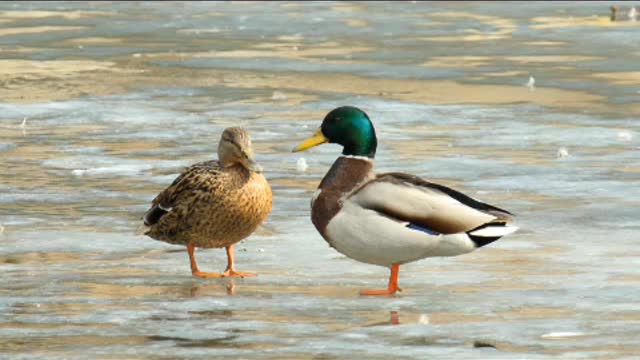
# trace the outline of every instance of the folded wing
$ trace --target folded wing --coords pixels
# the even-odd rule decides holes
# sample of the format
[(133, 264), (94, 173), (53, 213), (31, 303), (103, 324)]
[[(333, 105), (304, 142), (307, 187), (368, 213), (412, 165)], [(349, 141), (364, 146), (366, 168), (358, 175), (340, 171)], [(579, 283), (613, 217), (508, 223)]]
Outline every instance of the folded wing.
[[(374, 210), (385, 216), (393, 218), (399, 221), (407, 222), (409, 226), (418, 227), (443, 234), (452, 234), (470, 232), (476, 230), (487, 229), (483, 232), (490, 232), (488, 227), (505, 227), (512, 214), (507, 211), (479, 201), (459, 192), (444, 186), (429, 182), (416, 176), (400, 173), (386, 173), (380, 175), (357, 190), (350, 196), (349, 201), (353, 201), (365, 208)], [(504, 234), (505, 230), (501, 231), (495, 231), (490, 233), (491, 237), (496, 236), (499, 232)]]
[(157, 224), (161, 219), (172, 211), (176, 205), (180, 205), (180, 203), (188, 202), (193, 195), (193, 192), (199, 190), (207, 182), (200, 179), (204, 176), (215, 176), (215, 174), (220, 168), (218, 161), (207, 161), (192, 165), (177, 177), (171, 185), (161, 192), (153, 199), (151, 207), (145, 214), (143, 218), (145, 225), (150, 226)]

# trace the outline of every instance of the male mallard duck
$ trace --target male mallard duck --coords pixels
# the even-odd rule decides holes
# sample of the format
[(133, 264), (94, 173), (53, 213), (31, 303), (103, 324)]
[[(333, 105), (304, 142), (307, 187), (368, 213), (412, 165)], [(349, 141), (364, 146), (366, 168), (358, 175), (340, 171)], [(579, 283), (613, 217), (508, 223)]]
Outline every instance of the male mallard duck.
[(374, 127), (366, 113), (356, 107), (344, 106), (332, 110), (324, 119), (320, 128), (308, 139), (292, 150), (301, 151), (327, 142), (341, 144), (343, 148), (342, 154), (334, 163), (322, 181), (312, 199), (311, 208), (312, 222), (323, 237), (330, 245), (348, 257), (366, 263), (391, 267), (391, 274), (387, 290), (363, 290), (362, 295), (380, 295), (393, 294), (398, 290), (399, 265), (428, 257), (441, 256), (452, 256), (468, 253), (518, 229), (508, 223), (512, 214), (507, 211), (479, 201), (445, 186), (429, 182), (416, 176), (402, 173), (390, 173), (376, 174), (373, 169), (377, 143)]
[[(245, 130), (237, 127), (226, 128), (221, 137), (218, 148), (218, 161), (207, 161), (195, 164), (189, 167), (167, 188), (152, 201), (152, 206), (143, 217), (145, 225), (151, 227), (145, 234), (155, 239), (173, 244), (187, 245), (192, 274), (198, 277), (238, 277), (255, 276), (255, 274), (235, 271), (233, 245), (249, 235), (260, 225), (270, 212), (272, 207), (272, 193), (269, 184), (261, 173), (262, 169), (253, 159), (253, 152), (249, 135)], [(218, 247), (225, 247), (228, 259), (227, 268), (223, 274), (199, 272), (194, 255), (195, 247), (205, 248)]]

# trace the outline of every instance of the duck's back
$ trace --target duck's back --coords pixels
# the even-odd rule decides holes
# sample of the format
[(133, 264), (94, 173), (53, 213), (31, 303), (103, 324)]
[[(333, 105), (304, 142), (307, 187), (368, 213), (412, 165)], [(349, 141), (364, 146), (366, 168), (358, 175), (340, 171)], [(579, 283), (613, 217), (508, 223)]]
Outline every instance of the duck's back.
[(248, 170), (240, 165), (224, 168), (216, 161), (208, 161), (192, 165), (187, 169), (166, 189), (153, 200), (151, 208), (144, 217), (146, 225), (151, 227), (146, 234), (155, 239), (176, 244), (186, 244), (191, 242), (198, 247), (218, 247), (229, 246), (250, 235), (262, 222), (271, 211), (272, 203), (271, 189), (263, 175)]

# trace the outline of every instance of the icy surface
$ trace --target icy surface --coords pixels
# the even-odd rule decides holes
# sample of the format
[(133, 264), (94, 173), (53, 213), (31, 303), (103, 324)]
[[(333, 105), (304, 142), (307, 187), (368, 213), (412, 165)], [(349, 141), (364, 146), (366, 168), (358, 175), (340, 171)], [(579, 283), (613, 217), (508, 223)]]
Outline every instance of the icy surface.
[[(250, 70), (241, 81), (223, 72), (221, 83), (188, 86), (128, 84), (122, 93), (36, 101), (0, 101), (0, 359), (94, 359), (336, 358), (479, 359), (634, 358), (640, 351), (640, 185), (640, 124), (638, 120), (637, 43), (637, 25), (592, 25), (600, 17), (608, 21), (608, 3), (528, 3), (515, 6), (496, 3), (346, 3), (104, 2), (0, 3), (10, 28), (69, 25), (87, 26), (85, 30), (30, 32), (0, 36), (3, 59), (51, 60), (74, 58), (115, 61), (126, 69), (129, 61), (149, 61), (148, 77), (161, 76), (153, 71), (193, 71), (195, 82), (206, 69)], [(471, 254), (453, 258), (432, 258), (403, 266), (400, 275), (401, 293), (393, 297), (367, 298), (358, 296), (359, 289), (385, 286), (389, 270), (351, 261), (328, 246), (309, 221), (309, 202), (317, 185), (341, 150), (330, 144), (292, 155), (291, 148), (313, 133), (328, 110), (347, 103), (366, 110), (374, 122), (379, 139), (376, 169), (413, 173), (444, 184), (515, 213), (520, 231)], [(156, 194), (173, 181), (186, 165), (214, 158), (222, 129), (234, 125), (246, 127), (252, 136), (257, 155), (275, 195), (273, 213), (261, 229), (237, 245), (237, 268), (258, 273), (257, 278), (226, 280), (191, 278), (186, 250), (142, 236), (140, 219)], [(455, 93), (442, 95), (448, 100), (433, 104), (384, 93), (315, 90), (313, 80), (304, 91), (250, 82), (260, 71), (275, 79), (280, 75), (327, 73), (397, 80), (456, 80), (465, 84), (512, 85), (536, 98), (549, 87), (603, 96), (597, 108), (581, 109), (535, 103), (458, 102)], [(223, 250), (197, 250), (201, 269), (221, 272), (227, 262)], [(440, 64), (433, 55), (488, 57), (478, 66)], [(585, 61), (560, 60), (550, 65), (535, 60), (504, 60), (513, 56), (593, 56)], [(609, 82), (592, 73), (630, 72), (629, 79)], [(535, 92), (523, 86), (530, 73), (535, 75)], [(75, 46), (66, 41), (77, 37), (89, 39)], [(66, 17), (43, 11), (76, 14)], [(464, 36), (489, 36), (483, 41)], [(513, 72), (513, 76), (486, 75)]]

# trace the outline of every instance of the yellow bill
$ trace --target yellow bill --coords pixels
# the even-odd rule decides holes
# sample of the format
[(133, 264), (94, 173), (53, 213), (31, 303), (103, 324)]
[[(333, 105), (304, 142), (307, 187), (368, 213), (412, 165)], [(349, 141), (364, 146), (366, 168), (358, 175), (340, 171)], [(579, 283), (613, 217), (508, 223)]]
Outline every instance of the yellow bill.
[(328, 139), (326, 138), (322, 132), (321, 128), (320, 127), (314, 134), (292, 150), (292, 152), (296, 152), (305, 150), (318, 145), (328, 142)]

